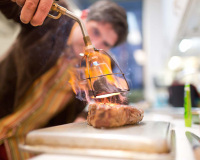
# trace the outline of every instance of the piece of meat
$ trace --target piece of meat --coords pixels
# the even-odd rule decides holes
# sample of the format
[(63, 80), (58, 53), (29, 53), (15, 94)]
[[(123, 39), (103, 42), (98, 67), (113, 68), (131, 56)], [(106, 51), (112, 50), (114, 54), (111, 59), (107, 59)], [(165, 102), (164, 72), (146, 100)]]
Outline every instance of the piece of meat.
[(107, 104), (101, 103), (94, 103), (89, 105), (87, 120), (87, 122), (90, 126), (91, 125), (96, 128), (100, 128), (103, 127), (108, 128), (113, 127), (117, 127), (129, 124), (134, 124), (139, 122), (143, 119), (144, 113), (144, 111), (131, 106), (123, 105), (111, 104), (105, 103)]

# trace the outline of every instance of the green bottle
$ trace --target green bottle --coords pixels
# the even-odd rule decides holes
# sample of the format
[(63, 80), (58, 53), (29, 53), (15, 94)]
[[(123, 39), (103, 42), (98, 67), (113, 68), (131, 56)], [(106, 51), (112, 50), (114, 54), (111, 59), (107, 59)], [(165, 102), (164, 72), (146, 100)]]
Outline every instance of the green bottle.
[(187, 127), (191, 127), (192, 123), (192, 118), (191, 103), (191, 95), (190, 88), (190, 84), (185, 84), (184, 89), (184, 107), (185, 111), (184, 114), (185, 126)]

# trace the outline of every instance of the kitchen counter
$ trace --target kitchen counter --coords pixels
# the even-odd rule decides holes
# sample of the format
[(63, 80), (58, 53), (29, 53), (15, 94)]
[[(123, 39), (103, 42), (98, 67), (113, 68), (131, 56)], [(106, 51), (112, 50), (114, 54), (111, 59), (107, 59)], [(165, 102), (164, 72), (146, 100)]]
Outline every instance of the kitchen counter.
[(185, 134), (186, 131), (189, 131), (195, 134), (200, 137), (200, 125), (198, 124), (192, 124), (192, 127), (185, 127), (185, 124), (183, 116), (184, 114), (183, 108), (173, 108), (169, 107), (170, 113), (165, 111), (167, 111), (166, 108), (162, 109), (154, 110), (156, 112), (150, 112), (145, 115), (144, 120), (162, 121), (166, 121), (171, 123), (171, 129), (175, 131), (175, 160), (195, 160), (192, 148)]
[[(170, 130), (174, 130), (175, 136), (175, 140), (174, 147), (172, 150), (174, 157), (173, 159), (178, 160), (195, 160), (193, 153), (192, 147), (191, 146), (185, 135), (185, 131), (190, 131), (195, 134), (199, 136), (200, 136), (200, 126), (196, 124), (193, 124), (192, 127), (185, 127), (184, 122), (183, 115), (183, 111), (182, 109), (172, 108), (165, 108), (161, 109), (156, 109), (149, 111), (145, 112), (145, 115), (143, 121), (159, 121), (170, 122), (171, 126)], [(117, 158), (115, 157), (106, 156), (106, 154), (109, 155), (109, 151), (107, 154), (105, 150), (103, 152), (103, 150), (99, 152), (102, 152), (104, 156), (102, 157), (97, 156), (90, 154), (86, 154), (83, 156), (76, 154), (76, 152), (69, 154), (48, 153), (44, 153), (35, 157), (29, 160), (38, 160), (49, 159), (47, 160), (55, 159), (62, 160), (66, 159), (75, 160), (81, 159), (86, 160), (98, 159), (107, 160), (113, 160), (120, 159), (120, 157)], [(149, 154), (145, 154), (141, 156), (141, 160), (145, 157), (150, 157), (147, 159), (154, 159), (156, 156), (156, 159), (161, 159), (163, 160), (163, 156), (154, 154), (154, 158), (150, 156), (147, 155)], [(168, 156), (164, 156), (165, 159), (168, 159)], [(169, 159), (171, 159), (170, 156)]]

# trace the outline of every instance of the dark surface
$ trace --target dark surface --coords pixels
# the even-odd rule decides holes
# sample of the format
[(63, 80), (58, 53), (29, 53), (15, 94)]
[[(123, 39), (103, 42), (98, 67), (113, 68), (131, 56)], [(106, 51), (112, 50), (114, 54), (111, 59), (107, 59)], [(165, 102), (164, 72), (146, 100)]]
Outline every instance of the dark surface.
[[(175, 107), (183, 107), (184, 105), (184, 85), (173, 85), (168, 88), (169, 96), (169, 104), (170, 104)], [(195, 87), (196, 86), (190, 85), (191, 97), (192, 108), (193, 107), (197, 107), (198, 105), (199, 95)]]

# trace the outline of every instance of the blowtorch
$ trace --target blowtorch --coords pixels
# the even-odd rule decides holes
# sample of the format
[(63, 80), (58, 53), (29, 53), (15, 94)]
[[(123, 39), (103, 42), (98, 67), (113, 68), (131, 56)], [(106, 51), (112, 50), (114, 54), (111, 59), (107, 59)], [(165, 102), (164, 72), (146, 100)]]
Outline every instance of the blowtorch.
[[(79, 24), (82, 33), (85, 46), (85, 50), (83, 58), (85, 60), (86, 68), (86, 73), (85, 79), (81, 79), (84, 81), (87, 81), (89, 89), (91, 92), (90, 97), (93, 98), (103, 98), (118, 95), (122, 92), (125, 92), (130, 90), (126, 79), (123, 72), (122, 71), (119, 66), (111, 56), (106, 52), (101, 49), (97, 49), (92, 45), (91, 41), (84, 24), (82, 20), (73, 13), (61, 6), (54, 2), (53, 3), (51, 8), (51, 12), (52, 11), (59, 13), (55, 16), (49, 13), (48, 17), (55, 19), (57, 19), (61, 17), (61, 15), (65, 15), (75, 20)], [(105, 57), (105, 56), (110, 58), (111, 61), (115, 63), (116, 67), (118, 67), (119, 71), (119, 73), (113, 73), (110, 66), (109, 65), (105, 60), (105, 59), (101, 57)]]

